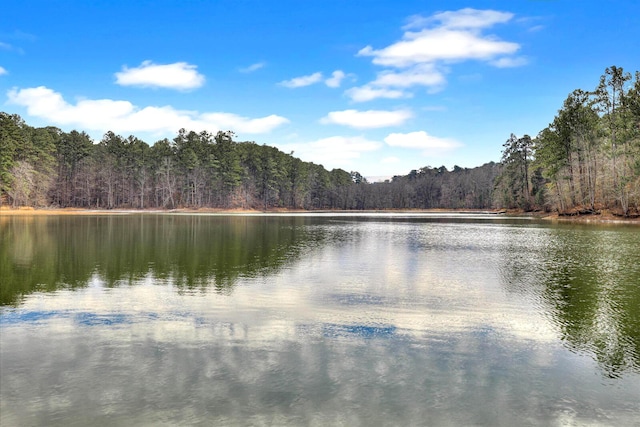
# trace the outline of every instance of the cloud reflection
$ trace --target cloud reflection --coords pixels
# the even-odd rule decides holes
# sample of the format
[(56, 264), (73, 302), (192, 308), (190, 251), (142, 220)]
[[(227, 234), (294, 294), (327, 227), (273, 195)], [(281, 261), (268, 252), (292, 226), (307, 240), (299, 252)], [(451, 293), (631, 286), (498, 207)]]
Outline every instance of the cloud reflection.
[[(313, 247), (256, 274), (235, 276), (231, 292), (221, 294), (215, 286), (185, 287), (174, 270), (146, 265), (145, 274), (132, 274), (130, 269), (95, 268), (82, 287), (30, 293), (17, 307), (4, 307), (0, 313), (2, 378), (0, 385), (0, 424), (65, 425), (90, 418), (97, 423), (173, 425), (187, 424), (350, 425), (481, 425), (630, 424), (639, 413), (640, 376), (632, 367), (616, 377), (599, 375), (601, 367), (585, 351), (568, 352), (564, 334), (585, 332), (586, 319), (608, 307), (600, 297), (597, 310), (563, 310), (562, 301), (572, 301), (564, 285), (579, 286), (578, 282), (564, 281), (564, 270), (552, 262), (575, 252), (566, 244), (578, 238), (557, 229), (494, 224), (373, 221), (336, 221), (332, 219), (303, 225), (306, 234), (295, 234), (289, 226), (269, 236), (280, 236), (273, 253), (292, 253), (291, 247)], [(615, 296), (613, 284), (583, 281), (584, 291)], [(569, 273), (587, 275), (596, 270), (569, 263)], [(613, 275), (619, 268), (598, 258), (596, 263)], [(619, 325), (615, 312), (609, 317)], [(620, 234), (614, 241), (627, 242)]]

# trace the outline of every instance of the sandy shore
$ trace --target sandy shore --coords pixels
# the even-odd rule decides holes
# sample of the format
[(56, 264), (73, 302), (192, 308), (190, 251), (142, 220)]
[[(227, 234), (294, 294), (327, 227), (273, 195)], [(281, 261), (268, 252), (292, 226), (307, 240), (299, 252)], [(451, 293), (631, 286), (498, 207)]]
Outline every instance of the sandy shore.
[(220, 213), (229, 214), (256, 213), (262, 212), (255, 210), (231, 209), (227, 210), (221, 209), (173, 209), (169, 210), (155, 209), (147, 209), (143, 210), (137, 209), (93, 209), (71, 208), (33, 208), (29, 207), (13, 208), (2, 207), (0, 210), (0, 216), (4, 215), (11, 216), (35, 215), (39, 216), (54, 215), (122, 215), (133, 214), (156, 213)]
[(35, 216), (58, 215), (125, 215), (134, 214), (157, 213), (239, 214), (310, 213), (412, 213), (416, 214), (423, 213), (450, 213), (489, 214), (530, 217), (557, 222), (594, 223), (619, 223), (640, 225), (640, 218), (626, 218), (614, 215), (607, 210), (598, 215), (561, 216), (556, 213), (532, 212), (528, 213), (514, 210), (502, 210), (448, 209), (404, 210), (343, 211), (339, 210), (295, 210), (274, 208), (266, 211), (249, 209), (215, 209), (211, 208), (193, 209), (186, 208), (165, 210), (159, 209), (110, 209), (52, 208), (34, 208), (30, 207), (12, 208), (4, 206), (0, 208), (0, 216)]
[(507, 211), (501, 210), (471, 209), (418, 209), (396, 210), (393, 209), (385, 210), (322, 210), (324, 209), (313, 210), (278, 208), (269, 208), (268, 210), (246, 209), (239, 208), (233, 209), (203, 208), (198, 209), (188, 208), (166, 209), (95, 209), (73, 208), (41, 208), (25, 207), (13, 208), (4, 206), (0, 208), (0, 215), (90, 215), (101, 214), (112, 215), (133, 214), (156, 213), (218, 213), (222, 214), (273, 213), (404, 213), (461, 213), (478, 214), (482, 213), (491, 214), (505, 213)]

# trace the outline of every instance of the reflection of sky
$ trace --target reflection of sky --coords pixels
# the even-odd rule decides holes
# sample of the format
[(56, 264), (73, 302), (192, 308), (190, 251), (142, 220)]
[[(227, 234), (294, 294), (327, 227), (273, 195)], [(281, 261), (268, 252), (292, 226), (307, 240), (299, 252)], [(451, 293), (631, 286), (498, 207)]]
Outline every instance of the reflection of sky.
[[(89, 415), (96, 424), (196, 424), (204, 419), (219, 425), (229, 423), (281, 425), (387, 425), (540, 425), (567, 424), (626, 425), (640, 414), (640, 377), (631, 373), (614, 381), (601, 377), (591, 358), (569, 352), (560, 344), (557, 330), (545, 316), (534, 292), (513, 293), (504, 282), (500, 258), (506, 246), (517, 257), (534, 256), (545, 235), (545, 229), (520, 230), (496, 224), (486, 233), (480, 224), (351, 224), (346, 237), (322, 247), (271, 276), (240, 280), (230, 296), (203, 289), (190, 291), (176, 288), (169, 279), (158, 285), (151, 274), (134, 285), (106, 289), (97, 275), (85, 289), (32, 294), (18, 309), (3, 309), (0, 315), (2, 383), (1, 424), (62, 425)], [(534, 286), (538, 272), (529, 272), (526, 284)]]

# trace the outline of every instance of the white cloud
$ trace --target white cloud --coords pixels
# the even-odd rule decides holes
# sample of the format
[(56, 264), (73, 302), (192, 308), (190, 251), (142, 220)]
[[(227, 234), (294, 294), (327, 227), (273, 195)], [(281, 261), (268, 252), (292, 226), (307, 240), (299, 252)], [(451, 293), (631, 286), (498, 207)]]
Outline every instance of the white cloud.
[(384, 140), (389, 146), (421, 150), (426, 155), (437, 155), (452, 150), (461, 146), (460, 143), (452, 139), (435, 137), (430, 135), (424, 131), (416, 131), (418, 132), (402, 133), (390, 133)]
[(409, 18), (407, 24), (402, 29), (409, 29), (425, 27), (435, 22), (439, 22), (442, 27), (451, 28), (486, 28), (498, 23), (505, 23), (512, 19), (514, 15), (508, 12), (503, 12), (491, 10), (480, 10), (469, 8), (465, 8), (457, 11), (448, 11), (435, 14), (430, 17), (424, 17), (419, 15), (415, 15)]
[(201, 120), (213, 126), (218, 129), (229, 129), (234, 131), (254, 134), (267, 133), (273, 129), (283, 124), (288, 123), (287, 119), (283, 117), (275, 115), (270, 115), (265, 117), (252, 119), (229, 113), (215, 112), (217, 113), (204, 113), (200, 114)]
[(542, 30), (546, 28), (545, 27), (544, 25), (536, 25), (528, 29), (529, 32), (537, 32)]
[(308, 86), (317, 83), (321, 81), (323, 77), (321, 72), (317, 72), (309, 75), (298, 77), (288, 80), (283, 81), (279, 83), (282, 86), (290, 88), (296, 88)]
[(199, 131), (206, 130), (213, 132), (220, 130), (232, 130), (238, 133), (266, 133), (281, 125), (290, 122), (286, 118), (274, 115), (254, 119), (223, 112), (209, 112), (199, 113), (195, 111), (177, 110), (170, 106), (149, 106), (140, 108), (127, 101), (106, 99), (94, 100), (80, 100), (74, 105), (65, 101), (61, 94), (41, 85), (35, 88), (13, 89), (8, 92), (8, 99), (10, 103), (26, 107), (29, 115), (45, 119), (53, 124), (78, 126), (83, 129), (105, 133), (109, 130), (119, 133), (149, 132), (155, 134), (165, 134), (174, 133), (181, 128)]
[(413, 86), (426, 86), (431, 88), (431, 91), (436, 91), (442, 87), (446, 82), (444, 75), (433, 66), (435, 65), (426, 63), (427, 64), (419, 64), (408, 69), (399, 71), (395, 70), (387, 70), (380, 72), (375, 80), (363, 86), (350, 89), (344, 92), (348, 96), (355, 102), (364, 102), (379, 98), (383, 98), (394, 99), (412, 97), (412, 94), (396, 88), (406, 89)]
[(346, 76), (346, 75), (342, 70), (337, 70), (332, 73), (332, 77), (329, 78), (325, 80), (325, 84), (329, 87), (334, 88), (336, 88), (340, 86), (342, 81)]
[(364, 129), (377, 128), (400, 125), (409, 119), (413, 117), (413, 113), (409, 110), (397, 110), (393, 111), (377, 110), (360, 111), (351, 109), (347, 110), (330, 112), (327, 116), (321, 119), (321, 123), (326, 124), (338, 124), (360, 129)]
[(384, 97), (391, 98), (400, 96), (399, 88), (405, 89), (415, 86), (427, 86), (430, 93), (442, 89), (446, 83), (445, 73), (446, 65), (471, 60), (483, 61), (499, 68), (520, 66), (526, 64), (526, 59), (512, 56), (521, 48), (518, 43), (500, 40), (497, 36), (482, 32), (496, 24), (509, 22), (514, 17), (512, 13), (489, 10), (479, 10), (468, 8), (455, 11), (441, 12), (428, 17), (418, 16), (409, 17), (408, 24), (403, 27), (405, 31), (401, 40), (380, 49), (375, 49), (371, 46), (366, 46), (358, 52), (358, 56), (370, 56), (374, 64), (388, 68), (379, 73), (375, 80), (361, 87), (346, 92), (356, 103)]
[(240, 72), (245, 73), (250, 73), (258, 70), (265, 67), (267, 63), (263, 62), (259, 62), (250, 65), (247, 67), (239, 69)]
[(302, 76), (280, 82), (279, 85), (290, 88), (297, 88), (311, 85), (324, 81), (327, 87), (335, 88), (339, 87), (344, 79), (349, 76), (354, 76), (350, 74), (347, 74), (341, 70), (335, 70), (330, 77), (324, 79), (322, 72), (316, 72), (310, 75)]
[(0, 76), (8, 74), (8, 71), (4, 68), (1, 66), (0, 67)]
[(355, 102), (365, 102), (380, 98), (392, 99), (407, 98), (413, 96), (409, 93), (406, 93), (400, 90), (389, 89), (385, 88), (376, 88), (369, 85), (358, 87), (354, 87), (346, 91), (345, 94), (351, 98)]
[(322, 150), (330, 152), (337, 150), (343, 153), (341, 157), (351, 158), (355, 158), (359, 157), (361, 152), (378, 150), (382, 145), (380, 142), (369, 140), (361, 136), (351, 137), (335, 136), (314, 141), (310, 145), (319, 150)]
[(445, 81), (445, 76), (431, 64), (420, 64), (411, 68), (399, 72), (389, 70), (379, 73), (376, 79), (370, 84), (375, 86), (390, 87), (388, 86), (405, 88), (417, 85), (433, 87), (444, 85)]
[(183, 90), (194, 89), (202, 86), (205, 81), (205, 77), (197, 72), (197, 66), (189, 64), (185, 62), (179, 62), (171, 64), (155, 64), (150, 61), (144, 61), (139, 67), (131, 68), (124, 66), (122, 71), (115, 73), (117, 84), (125, 86), (157, 87)]
[(522, 66), (527, 64), (528, 60), (524, 57), (503, 57), (490, 62), (494, 66), (498, 68), (510, 68)]
[(373, 64), (396, 67), (407, 67), (418, 64), (440, 61), (454, 62), (473, 59), (478, 60), (490, 60), (500, 55), (514, 54), (520, 47), (517, 43), (501, 41), (494, 37), (482, 36), (474, 31), (442, 28), (422, 30), (418, 33), (405, 33), (403, 40), (379, 50), (374, 50), (370, 45), (357, 52), (361, 56), (373, 56)]
[(293, 151), (295, 156), (306, 161), (311, 161), (317, 164), (321, 164), (327, 168), (345, 168), (352, 164), (352, 160), (360, 158), (362, 153), (375, 151), (381, 148), (383, 144), (380, 142), (367, 139), (362, 136), (349, 137), (341, 136), (334, 136), (309, 142), (299, 143), (279, 143), (275, 144), (279, 149), (285, 152), (289, 152)]

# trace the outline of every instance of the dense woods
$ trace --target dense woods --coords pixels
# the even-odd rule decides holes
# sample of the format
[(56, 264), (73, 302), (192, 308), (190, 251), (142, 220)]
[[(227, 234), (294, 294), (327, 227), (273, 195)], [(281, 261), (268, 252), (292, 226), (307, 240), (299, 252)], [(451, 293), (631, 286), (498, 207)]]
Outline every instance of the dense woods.
[(576, 90), (569, 95), (553, 121), (535, 137), (511, 135), (504, 144), (501, 161), (474, 168), (423, 167), (381, 183), (368, 183), (360, 173), (335, 169), (329, 172), (321, 165), (303, 161), (274, 147), (235, 141), (233, 132), (201, 133), (180, 129), (173, 140), (163, 139), (150, 145), (134, 136), (125, 137), (108, 132), (96, 143), (83, 131), (64, 132), (56, 127), (33, 128), (18, 116), (0, 112), (0, 204), (13, 206), (111, 208), (229, 208), (354, 209), (511, 208), (553, 211), (564, 213), (596, 212), (605, 208), (630, 216), (640, 211), (640, 73), (630, 74), (614, 66), (607, 69), (593, 91)]
[(505, 143), (501, 162), (503, 169), (495, 184), (495, 202), (499, 205), (527, 210), (536, 209), (554, 210), (563, 213), (594, 213), (606, 208), (626, 216), (639, 213), (640, 207), (640, 72), (636, 71), (634, 77), (621, 68), (613, 66), (606, 69), (597, 86), (592, 91), (576, 90), (569, 94), (552, 122), (534, 138), (527, 135), (518, 138), (513, 134)]
[(40, 206), (106, 208), (173, 208), (177, 207), (262, 208), (280, 207), (314, 209), (336, 207), (347, 186), (352, 183), (351, 173), (341, 170), (326, 171), (321, 165), (304, 162), (275, 148), (248, 142), (234, 142), (232, 132), (219, 132), (215, 135), (205, 132), (198, 133), (181, 129), (173, 140), (164, 139), (149, 145), (134, 136), (124, 137), (108, 132), (95, 144), (86, 133), (74, 131), (68, 133), (54, 127), (34, 128), (27, 125), (19, 116), (0, 113), (1, 179), (3, 202), (16, 206)]
[(1, 181), (2, 203), (10, 206), (112, 208), (246, 208), (259, 209), (281, 208), (300, 209), (361, 209), (463, 207), (470, 208), (486, 208), (491, 206), (492, 183), (500, 166), (493, 163), (474, 169), (423, 168), (404, 177), (395, 177), (390, 182), (369, 184), (360, 173), (336, 169), (328, 171), (321, 165), (302, 161), (273, 147), (249, 142), (235, 142), (232, 132), (209, 133), (180, 130), (173, 140), (163, 139), (150, 145), (134, 136), (123, 137), (108, 131), (97, 144), (84, 132), (72, 131), (68, 133), (54, 127), (34, 128), (26, 124), (19, 116), (0, 113), (2, 158)]

